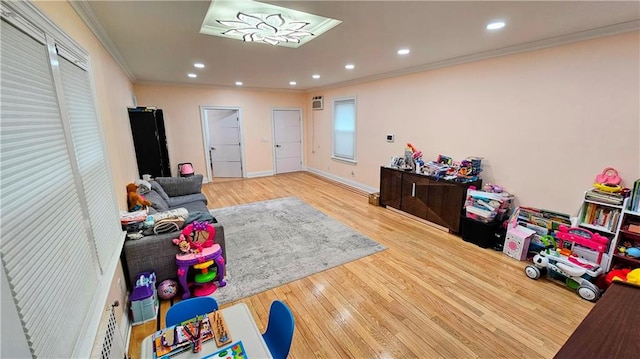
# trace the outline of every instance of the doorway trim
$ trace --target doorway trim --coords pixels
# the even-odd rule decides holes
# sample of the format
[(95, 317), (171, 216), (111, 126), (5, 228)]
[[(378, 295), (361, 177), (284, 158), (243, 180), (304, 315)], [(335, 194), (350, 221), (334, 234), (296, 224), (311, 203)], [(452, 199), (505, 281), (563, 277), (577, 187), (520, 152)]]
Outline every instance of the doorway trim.
[(240, 141), (241, 159), (241, 166), (242, 178), (246, 178), (246, 164), (245, 157), (244, 140), (242, 120), (242, 110), (240, 107), (218, 106), (200, 106), (201, 122), (202, 127), (203, 145), (207, 175), (205, 179), (205, 183), (211, 182), (213, 178), (211, 171), (211, 161), (209, 147), (210, 149), (208, 123), (205, 111), (210, 110), (235, 110), (238, 114), (238, 121)]
[(305, 143), (304, 138), (304, 129), (303, 112), (302, 108), (298, 107), (279, 107), (277, 108), (272, 108), (271, 111), (272, 144), (273, 171), (274, 175), (278, 175), (276, 154), (275, 145), (276, 145), (275, 140), (276, 132), (274, 116), (274, 111), (298, 111), (300, 120), (300, 134), (301, 144), (300, 149), (301, 167), (301, 171), (305, 170), (304, 162), (305, 164), (304, 147)]

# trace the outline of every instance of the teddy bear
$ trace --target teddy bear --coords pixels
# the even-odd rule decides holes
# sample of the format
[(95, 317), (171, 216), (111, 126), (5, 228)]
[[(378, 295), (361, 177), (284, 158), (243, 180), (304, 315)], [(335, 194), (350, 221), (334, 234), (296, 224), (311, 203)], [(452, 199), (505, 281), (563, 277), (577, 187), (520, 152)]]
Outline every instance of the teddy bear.
[(126, 187), (127, 191), (127, 198), (128, 208), (130, 212), (133, 211), (142, 209), (145, 206), (152, 206), (151, 202), (147, 200), (141, 195), (137, 191), (138, 187), (133, 183), (129, 183)]

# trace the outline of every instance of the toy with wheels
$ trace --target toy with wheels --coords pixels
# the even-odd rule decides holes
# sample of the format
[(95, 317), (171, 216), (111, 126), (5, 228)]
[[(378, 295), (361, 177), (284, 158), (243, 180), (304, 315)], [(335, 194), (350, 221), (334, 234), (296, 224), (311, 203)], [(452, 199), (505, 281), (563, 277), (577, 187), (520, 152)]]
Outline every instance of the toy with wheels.
[(545, 247), (542, 251), (534, 256), (532, 265), (525, 266), (525, 274), (532, 279), (538, 279), (548, 275), (554, 279), (563, 280), (568, 287), (575, 290), (584, 299), (590, 301), (596, 301), (600, 296), (601, 290), (593, 282), (602, 272), (601, 267), (597, 264), (565, 251), (556, 250), (556, 242), (554, 237), (550, 236), (544, 236), (540, 238)]

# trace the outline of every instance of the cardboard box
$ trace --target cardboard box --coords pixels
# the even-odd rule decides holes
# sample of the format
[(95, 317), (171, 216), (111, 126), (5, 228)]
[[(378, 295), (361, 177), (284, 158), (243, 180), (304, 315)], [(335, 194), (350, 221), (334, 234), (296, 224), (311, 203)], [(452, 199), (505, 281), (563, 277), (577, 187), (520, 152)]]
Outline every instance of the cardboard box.
[(379, 192), (377, 193), (373, 193), (369, 194), (369, 204), (377, 206), (381, 205), (380, 204), (380, 194)]

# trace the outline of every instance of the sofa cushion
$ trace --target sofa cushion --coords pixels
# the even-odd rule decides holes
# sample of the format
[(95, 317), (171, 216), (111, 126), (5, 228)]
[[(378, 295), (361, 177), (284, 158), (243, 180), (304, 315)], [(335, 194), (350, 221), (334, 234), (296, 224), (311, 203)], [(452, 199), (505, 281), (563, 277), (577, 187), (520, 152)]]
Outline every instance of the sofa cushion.
[(197, 194), (201, 192), (203, 177), (202, 173), (188, 177), (158, 177), (154, 179), (164, 190), (169, 197), (183, 196), (190, 194)]
[(165, 202), (168, 201), (169, 197), (167, 193), (166, 193), (164, 189), (159, 183), (155, 181), (152, 181), (150, 182), (152, 190), (157, 192), (164, 200)]
[(197, 194), (192, 194), (174, 197), (170, 197), (167, 203), (171, 208), (180, 206), (187, 203), (196, 202), (203, 202), (204, 204), (208, 203), (206, 197), (201, 193), (195, 193)]
[(150, 201), (152, 203), (152, 207), (159, 212), (163, 212), (169, 210), (169, 205), (166, 201), (156, 190), (152, 189), (152, 190), (144, 195), (146, 199)]
[(190, 202), (180, 205), (180, 207), (184, 207), (188, 210), (189, 214), (196, 212), (208, 212), (208, 209), (203, 201), (194, 201), (194, 202)]

